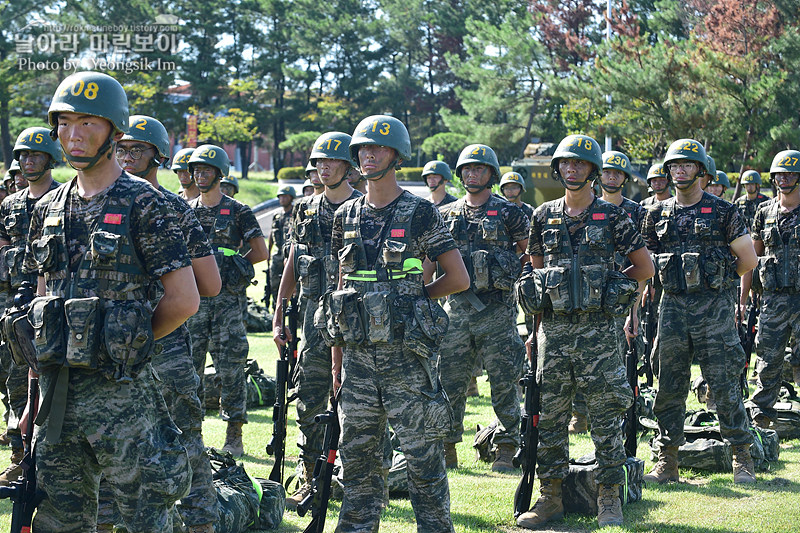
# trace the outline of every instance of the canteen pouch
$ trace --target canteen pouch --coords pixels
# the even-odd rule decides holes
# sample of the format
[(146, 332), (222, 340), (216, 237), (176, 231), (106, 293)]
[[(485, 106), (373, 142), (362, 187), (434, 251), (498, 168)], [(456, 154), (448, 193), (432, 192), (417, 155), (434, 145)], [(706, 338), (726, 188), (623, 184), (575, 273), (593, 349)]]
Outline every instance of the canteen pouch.
[(21, 366), (28, 366), (38, 373), (38, 367), (35, 348), (33, 341), (34, 337), (34, 331), (28, 319), (27, 310), (20, 310), (16, 308), (10, 308), (3, 314), (0, 325), (2, 328), (2, 336), (5, 343), (11, 353), (14, 364)]
[(585, 312), (595, 312), (600, 311), (603, 300), (604, 277), (607, 270), (604, 265), (588, 265), (580, 267), (581, 283), (581, 288), (579, 298), (579, 308)]
[(330, 347), (343, 345), (341, 334), (335, 324), (335, 320), (328, 320), (330, 303), (330, 291), (320, 298), (318, 306), (315, 311), (313, 319), (314, 326), (319, 332), (326, 345)]
[(295, 267), (297, 276), (300, 281), (302, 290), (301, 293), (304, 298), (315, 298), (319, 296), (320, 282), (320, 270), (321, 262), (311, 255), (304, 254), (296, 257), (295, 262)]
[(449, 326), (449, 319), (446, 313), (438, 303), (425, 298), (419, 298), (413, 304), (413, 317), (406, 318), (403, 342), (406, 347), (414, 353), (424, 358), (430, 358), (438, 352), (439, 345)]
[(23, 263), (25, 250), (24, 247), (12, 247), (10, 245), (3, 256), (4, 264), (7, 268), (2, 270), (7, 270), (8, 280), (12, 287), (19, 287), (26, 278), (23, 274)]
[(778, 287), (778, 282), (776, 270), (777, 268), (777, 258), (773, 256), (760, 256), (758, 259), (758, 266), (757, 268), (762, 287), (764, 291), (775, 291)]
[(529, 272), (523, 274), (515, 284), (514, 289), (516, 299), (524, 312), (529, 315), (541, 313), (545, 309), (547, 301), (545, 284), (546, 272), (544, 269), (534, 269)]
[(109, 270), (114, 268), (120, 247), (120, 235), (105, 231), (94, 231), (90, 237), (91, 268), (98, 270)]
[(544, 269), (546, 273), (545, 283), (546, 293), (549, 299), (554, 313), (559, 314), (566, 314), (572, 311), (572, 306), (570, 300), (569, 273), (568, 269), (564, 267), (551, 267)]
[(393, 342), (394, 338), (393, 330), (392, 309), (393, 298), (391, 292), (387, 291), (382, 291), (378, 292), (370, 292), (363, 295), (362, 300), (365, 312), (364, 316), (366, 324), (366, 334), (368, 342), (373, 343), (388, 343)]
[(65, 301), (64, 306), (66, 322), (68, 327), (66, 353), (66, 359), (69, 367), (95, 369), (98, 365), (98, 355), (99, 327), (102, 323), (101, 316), (101, 302), (99, 297), (91, 297), (89, 298), (75, 298)]
[(603, 309), (606, 313), (617, 316), (622, 316), (626, 315), (637, 299), (638, 282), (621, 272), (615, 271), (609, 271), (605, 286), (603, 298)]
[(43, 273), (53, 271), (56, 267), (60, 250), (60, 241), (57, 236), (52, 235), (45, 235), (38, 239), (32, 241), (31, 246), (32, 253), (37, 264), (39, 271)]
[(103, 347), (110, 363), (113, 368), (113, 376), (108, 376), (119, 382), (130, 382), (139, 372), (150, 359), (154, 342), (154, 336), (151, 323), (152, 312), (148, 305), (137, 301), (116, 301), (114, 305), (105, 310)]
[(695, 252), (686, 252), (681, 255), (682, 270), (686, 286), (687, 293), (693, 293), (703, 289), (703, 280), (701, 279), (700, 260), (700, 254)]
[(497, 251), (493, 254), (490, 272), (493, 288), (505, 291), (509, 291), (513, 289), (515, 283), (521, 272), (522, 267), (519, 259), (515, 253), (503, 250), (504, 251)]
[(681, 292), (681, 284), (678, 275), (678, 255), (674, 253), (661, 253), (659, 254), (654, 254), (655, 261), (659, 279), (665, 292), (674, 294)]
[(491, 288), (490, 281), (490, 259), (489, 252), (485, 250), (478, 250), (471, 253), (471, 260), (473, 271), (473, 286), (476, 291), (483, 291)]
[(330, 293), (329, 302), (330, 315), (328, 318), (329, 321), (333, 320), (341, 336), (342, 340), (345, 344), (361, 344), (366, 338), (363, 318), (361, 314), (361, 306), (359, 300), (358, 293), (355, 289), (351, 289), (337, 290)]
[(39, 368), (43, 370), (62, 366), (66, 358), (66, 330), (63, 298), (56, 296), (38, 296), (32, 301), (28, 312), (28, 319), (34, 330), (34, 345)]

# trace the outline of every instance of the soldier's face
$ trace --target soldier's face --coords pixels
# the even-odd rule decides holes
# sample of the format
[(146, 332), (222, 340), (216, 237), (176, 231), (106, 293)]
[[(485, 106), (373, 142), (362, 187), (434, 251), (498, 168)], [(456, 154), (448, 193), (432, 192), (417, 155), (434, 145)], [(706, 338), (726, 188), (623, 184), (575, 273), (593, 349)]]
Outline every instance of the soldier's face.
[[(57, 133), (64, 153), (74, 157), (94, 157), (112, 132), (112, 124), (107, 120), (100, 117), (69, 112), (59, 112), (58, 116)], [(71, 162), (75, 168), (86, 168), (90, 163), (85, 162)]]
[(201, 191), (208, 191), (212, 189), (215, 183), (218, 183), (218, 176), (219, 170), (215, 167), (200, 163), (193, 164), (192, 173), (194, 179)]
[(231, 197), (233, 197), (236, 193), (235, 187), (233, 185), (226, 183), (220, 185), (221, 192), (225, 195)]
[[(687, 187), (693, 182), (699, 171), (699, 167), (696, 162), (687, 160), (679, 160), (674, 162), (669, 163), (668, 167), (673, 180), (678, 188)], [(701, 187), (704, 185), (701, 181)], [(703, 176), (701, 176), (702, 181)]]
[(430, 190), (435, 190), (443, 183), (444, 179), (442, 175), (438, 174), (429, 174), (425, 176), (425, 181), (427, 185)]
[(724, 186), (720, 184), (709, 184), (706, 188), (706, 192), (713, 195), (721, 198), (724, 192)]
[(668, 183), (668, 179), (665, 177), (659, 177), (650, 179), (650, 186), (652, 187), (653, 191), (657, 193), (662, 192), (667, 189)]
[(387, 169), (392, 162), (397, 157), (397, 153), (395, 149), (386, 146), (376, 145), (363, 145), (359, 147), (358, 156), (361, 170), (363, 174), (369, 174)]
[(744, 185), (744, 187), (747, 193), (751, 195), (755, 194), (759, 191), (760, 187), (757, 183), (748, 183)]
[(320, 179), (318, 171), (315, 169), (310, 171), (308, 175), (308, 179), (311, 181), (315, 189), (317, 188), (321, 188), (324, 186), (323, 185)]
[(188, 169), (183, 170), (177, 170), (177, 175), (180, 183), (183, 188), (189, 188), (194, 182), (194, 181)]
[(508, 183), (503, 185), (501, 189), (501, 194), (507, 199), (511, 200), (515, 200), (519, 197), (522, 192), (522, 188), (520, 185), (512, 183)]
[(773, 174), (773, 178), (778, 188), (784, 190), (789, 190), (796, 186), (800, 177), (800, 173), (792, 172), (780, 172)]
[(327, 186), (339, 183), (351, 167), (347, 161), (336, 159), (321, 158), (316, 160), (316, 167), (321, 182)]
[(125, 171), (135, 175), (142, 175), (148, 171), (148, 165), (156, 153), (153, 146), (148, 143), (143, 143), (138, 141), (126, 140), (117, 142), (116, 157), (119, 164)]
[(14, 192), (26, 188), (28, 185), (28, 181), (21, 172), (14, 175)]
[(26, 175), (30, 175), (42, 172), (46, 169), (50, 159), (50, 155), (44, 152), (23, 150), (19, 154), (19, 162), (22, 172)]
[[(282, 207), (286, 207), (292, 204), (292, 200), (293, 200), (292, 196), (288, 194), (280, 194), (282, 195), (278, 195), (279, 205)], [(313, 189), (314, 188), (310, 189), (310, 193), (313, 193)]]
[(621, 171), (617, 169), (603, 169), (601, 176), (601, 181), (604, 185), (612, 187), (616, 187), (621, 186), (627, 176)]
[(465, 165), (461, 169), (461, 178), (465, 186), (486, 186), (492, 177), (492, 170), (488, 165), (477, 163), (470, 163)]
[(347, 174), (347, 179), (349, 183), (353, 186), (359, 182), (362, 178), (361, 174), (359, 173), (357, 169), (351, 166)]
[(587, 180), (594, 167), (590, 162), (584, 160), (572, 159), (560, 159), (558, 165), (559, 173), (568, 185), (573, 185), (580, 186)]
[(303, 195), (306, 196), (312, 196), (314, 193), (314, 187), (312, 186), (307, 186), (303, 188)]

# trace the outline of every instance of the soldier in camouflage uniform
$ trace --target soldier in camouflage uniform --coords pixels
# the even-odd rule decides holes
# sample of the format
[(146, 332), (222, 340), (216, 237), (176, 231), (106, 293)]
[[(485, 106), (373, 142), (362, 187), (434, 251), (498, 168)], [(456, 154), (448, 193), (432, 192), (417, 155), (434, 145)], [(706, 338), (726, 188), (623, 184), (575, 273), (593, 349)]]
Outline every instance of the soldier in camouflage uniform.
[[(585, 394), (592, 424), (591, 432), (598, 464), (595, 475), (598, 486), (598, 525), (622, 525), (623, 519), (618, 486), (626, 481), (622, 466), (626, 458), (623, 445), (622, 418), (633, 397), (626, 375), (619, 339), (624, 334), (615, 317), (624, 316), (633, 302), (639, 283), (654, 275), (653, 265), (639, 233), (624, 210), (595, 196), (590, 183), (601, 174), (603, 163), (600, 147), (594, 139), (583, 135), (571, 135), (562, 140), (556, 149), (551, 164), (554, 176), (566, 187), (564, 198), (545, 203), (537, 208), (532, 219), (528, 248), (533, 274), (541, 279), (549, 297), (549, 306), (541, 296), (520, 302), (530, 311), (542, 312), (541, 333), (538, 337), (538, 374), (541, 381), (541, 411), (539, 421), (538, 473), (541, 483), (541, 495), (531, 510), (518, 516), (517, 525), (536, 529), (540, 524), (563, 517), (562, 480), (568, 474), (569, 444), (567, 425), (570, 416), (574, 391), (579, 390)], [(615, 259), (618, 253), (632, 263), (621, 273)]]
[(305, 179), (307, 180), (303, 183), (302, 192), (303, 197), (306, 197), (314, 195), (315, 191), (315, 187), (313, 183), (312, 183), (310, 179)]
[[(322, 182), (319, 176), (319, 172), (317, 170), (310, 161), (309, 161), (306, 167), (305, 172), (306, 178), (309, 183), (313, 188), (312, 195), (317, 195), (322, 194), (325, 190), (325, 186)], [(305, 192), (306, 185), (304, 183), (304, 196), (309, 196)]]
[(752, 270), (758, 260), (746, 226), (738, 210), (731, 204), (702, 191), (696, 178), (706, 172), (707, 159), (702, 145), (693, 139), (679, 139), (669, 147), (664, 163), (676, 187), (677, 196), (655, 205), (646, 214), (642, 232), (647, 246), (657, 260), (657, 269), (663, 292), (659, 307), (658, 346), (659, 388), (655, 401), (654, 411), (659, 423), (657, 464), (645, 478), (646, 482), (661, 483), (678, 480), (678, 447), (685, 442), (683, 430), (692, 359), (696, 359), (715, 399), (723, 439), (733, 447), (734, 482), (754, 482), (755, 478), (749, 448), (752, 439), (738, 381), (745, 359), (735, 326), (735, 278)]
[[(51, 170), (63, 157), (57, 142), (50, 138), (48, 128), (34, 127), (22, 131), (17, 139), (13, 149), (14, 160), (19, 162), (21, 173), (29, 183), (28, 187), (8, 197), (0, 206), (0, 265), (9, 289), (6, 307), (12, 307), (14, 296), (24, 281), (36, 283), (37, 276), (35, 272), (26, 272), (23, 268), (23, 260), (27, 241), (31, 215), (34, 205), (43, 195), (60, 185), (52, 179)], [(7, 377), (3, 382), (8, 394), (12, 414), (7, 432), (12, 450), (11, 463), (7, 469), (0, 474), (0, 486), (7, 486), (10, 481), (15, 481), (22, 473), (19, 463), (23, 457), (24, 453), (19, 421), (27, 402), (28, 366), (13, 363), (10, 353), (4, 345), (0, 357)]]
[[(299, 278), (303, 312), (301, 343), (294, 378), (297, 388), (297, 422), (299, 430), (298, 442), (302, 483), (296, 492), (285, 500), (289, 509), (296, 509), (298, 503), (310, 493), (314, 464), (322, 452), (324, 425), (315, 423), (314, 417), (325, 412), (332, 385), (330, 370), (331, 352), (314, 326), (314, 317), (320, 296), (335, 288), (338, 274), (338, 261), (331, 251), (331, 227), (335, 210), (346, 201), (363, 195), (350, 187), (346, 176), (352, 165), (349, 151), (350, 135), (339, 132), (328, 132), (317, 138), (309, 159), (325, 186), (324, 193), (299, 201), (294, 212), (292, 243), (287, 256), (276, 301), (290, 297)], [(283, 310), (276, 307), (273, 322), (274, 340), (279, 347), (286, 343), (280, 337), (283, 320)]]
[(353, 188), (363, 194), (366, 194), (367, 190), (367, 182), (360, 173), (357, 168), (351, 167), (347, 175), (348, 181)]
[[(759, 256), (759, 273), (762, 289), (756, 346), (757, 357), (755, 367), (757, 374), (757, 388), (751, 400), (755, 405), (752, 411), (754, 422), (761, 427), (768, 428), (777, 415), (774, 406), (780, 393), (785, 350), (791, 335), (800, 336), (800, 282), (798, 278), (800, 254), (800, 189), (797, 184), (800, 179), (800, 150), (787, 150), (776, 154), (770, 169), (770, 177), (781, 192), (779, 200), (765, 205), (757, 210), (752, 227), (752, 233), (756, 252)], [(752, 273), (743, 276), (740, 303), (743, 313), (751, 285)]]
[(516, 172), (507, 172), (501, 178), (499, 187), (501, 195), (508, 201), (520, 207), (528, 220), (531, 218), (534, 210), (532, 206), (522, 201), (521, 197), (526, 191), (525, 183), (522, 175)]
[(447, 192), (446, 188), (446, 184), (452, 180), (452, 174), (448, 164), (442, 161), (429, 161), (424, 165), (421, 175), (427, 186), (430, 192), (430, 197), (427, 199), (432, 202), (437, 208), (456, 201), (456, 197)]
[[(433, 204), (402, 190), (396, 182), (395, 169), (411, 157), (410, 140), (405, 126), (392, 116), (369, 116), (356, 127), (350, 147), (353, 160), (359, 162), (361, 171), (369, 181), (367, 195), (345, 203), (335, 213), (332, 236), (332, 253), (341, 259), (340, 289), (326, 296), (323, 308), (328, 324), (327, 335), (345, 345), (343, 349), (334, 348), (334, 387), (341, 388), (339, 402), (344, 495), (336, 532), (378, 531), (386, 478), (382, 463), (383, 441), (388, 421), (396, 432), (407, 461), (408, 486), (418, 532), (454, 532), (449, 506), (450, 499), (441, 438), (449, 432), (453, 415), (436, 373), (437, 348), (448, 322), (436, 299), (468, 287), (468, 278), (456, 247)], [(423, 285), (422, 262), (425, 257), (438, 261), (443, 273), (432, 284)]]
[[(700, 189), (705, 190), (708, 184), (716, 178), (717, 172), (716, 168), (715, 161), (710, 155), (706, 153), (705, 164), (704, 168), (699, 176), (698, 180), (700, 184)], [(667, 170), (665, 167), (665, 171)]]
[[(278, 291), (282, 274), (284, 269), (284, 260), (288, 252), (287, 247), (289, 243), (290, 235), (292, 208), (296, 195), (294, 188), (290, 186), (285, 186), (278, 190), (277, 197), (281, 206), (272, 212), (271, 230), (268, 239), (267, 244), (270, 266), (267, 274), (270, 278), (271, 290), (271, 297), (275, 308), (279, 307)], [(271, 250), (275, 245), (275, 252)]]
[(718, 197), (724, 199), (724, 195), (727, 189), (731, 187), (727, 174), (722, 171), (717, 170), (715, 175), (707, 185), (705, 189), (708, 193)]
[(220, 180), (220, 191), (225, 195), (233, 199), (239, 191), (238, 179), (234, 176), (229, 175), (225, 177)]
[(18, 176), (20, 176), (21, 172), (18, 160), (13, 160), (9, 168), (8, 173), (9, 178), (10, 176), (10, 181), (6, 181), (6, 186), (8, 194), (12, 194), (18, 191), (16, 185)]
[(177, 194), (182, 198), (187, 201), (191, 200), (200, 196), (200, 191), (194, 179), (189, 171), (188, 162), (195, 148), (183, 148), (174, 155), (170, 169), (177, 175), (182, 188)]
[[(127, 96), (119, 83), (108, 75), (82, 71), (66, 78), (56, 90), (48, 112), (53, 135), (57, 135), (69, 164), (77, 170), (77, 178), (42, 197), (33, 210), (25, 267), (39, 271), (39, 296), (32, 303), (29, 317), (34, 328), (41, 392), (35, 439), (37, 484), (46, 493), (33, 520), (33, 531), (95, 532), (100, 477), (107, 479), (129, 532), (167, 531), (168, 509), (189, 490), (190, 471), (187, 454), (156, 385), (149, 361), (157, 341), (173, 331), (198, 309), (199, 298), (187, 249), (175, 216), (161, 194), (144, 181), (124, 173), (112, 156), (115, 144), (128, 128)], [(165, 293), (154, 310), (148, 302), (147, 291), (154, 281), (161, 281)]]
[(646, 180), (649, 186), (653, 191), (654, 194), (644, 199), (640, 202), (642, 206), (646, 208), (651, 206), (658, 202), (672, 197), (672, 193), (670, 187), (671, 183), (662, 163), (655, 163), (649, 168)]
[(493, 408), (500, 423), (493, 440), (496, 450), (492, 470), (502, 472), (514, 472), (512, 460), (519, 443), (520, 401), (517, 384), (522, 372), (525, 349), (516, 327), (517, 306), (511, 289), (521, 270), (521, 261), (528, 261), (524, 255), (530, 224), (520, 207), (491, 194), (491, 188), (501, 177), (495, 152), (488, 146), (478, 144), (468, 146), (460, 153), (455, 172), (462, 180), (467, 191), (466, 196), (439, 209), (458, 247), (462, 258), (470, 274), (471, 286), (463, 292), (449, 296), (444, 307), (451, 323), (441, 345), (440, 372), (443, 384), (452, 403), (455, 417), (454, 429), (445, 439), (445, 451), (448, 467), (457, 468), (456, 443), (462, 440), (467, 388), (477, 359), (481, 359), (489, 377)]
[[(213, 533), (214, 525), (218, 520), (216, 491), (213, 486), (211, 468), (202, 437), (203, 408), (198, 395), (199, 377), (194, 367), (191, 351), (191, 340), (188, 328), (184, 324), (160, 340), (161, 350), (154, 354), (151, 364), (160, 377), (158, 384), (173, 420), (182, 432), (181, 441), (188, 451), (192, 474), (190, 494), (180, 500), (178, 508), (182, 521), (189, 529), (189, 533)], [(126, 172), (146, 180), (163, 195), (176, 215), (191, 258), (192, 268), (201, 297), (214, 297), (220, 292), (221, 281), (214, 256), (202, 227), (186, 201), (160, 185), (157, 176), (157, 170), (169, 157), (169, 137), (163, 125), (151, 116), (135, 115), (129, 118), (129, 130), (117, 144), (116, 155), (118, 162)], [(101, 492), (100, 507), (98, 514), (98, 531), (111, 531), (114, 521), (108, 513), (112, 500), (108, 498), (104, 500)], [(151, 301), (155, 304), (161, 296), (161, 288), (157, 287)]]
[[(221, 417), (227, 424), (226, 437), (223, 449), (235, 455), (243, 455), (242, 427), (247, 421), (246, 405), (247, 395), (244, 369), (249, 349), (242, 313), (241, 294), (245, 292), (254, 275), (254, 265), (267, 259), (266, 245), (259, 224), (248, 206), (222, 194), (219, 187), (220, 178), (228, 174), (230, 161), (222, 149), (213, 145), (204, 145), (196, 148), (188, 162), (189, 168), (201, 192), (200, 196), (189, 202), (205, 232), (212, 247), (222, 280), (222, 289), (217, 296), (201, 298), (200, 309), (188, 322), (191, 338), (195, 369), (200, 379), (199, 398), (203, 398), (203, 379), (206, 354), (210, 353), (221, 384)], [(243, 256), (241, 250), (246, 244), (250, 249)]]
[(747, 170), (741, 175), (740, 180), (744, 188), (746, 193), (735, 200), (735, 204), (739, 209), (747, 223), (748, 227), (751, 227), (757, 211), (762, 203), (771, 199), (760, 192), (762, 182), (760, 173), (754, 170)]

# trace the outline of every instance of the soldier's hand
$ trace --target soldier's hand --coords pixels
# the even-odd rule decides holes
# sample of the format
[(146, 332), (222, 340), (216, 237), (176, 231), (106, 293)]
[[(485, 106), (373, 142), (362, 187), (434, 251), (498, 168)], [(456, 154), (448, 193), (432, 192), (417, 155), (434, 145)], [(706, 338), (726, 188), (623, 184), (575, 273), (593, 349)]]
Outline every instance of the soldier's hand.
[(632, 339), (638, 335), (638, 320), (634, 320), (630, 313), (626, 318), (624, 326), (624, 331), (627, 339)]
[[(291, 332), (288, 327), (284, 329), (281, 325), (273, 326), (273, 339), (275, 343), (279, 349), (285, 345), (292, 340)], [(281, 333), (282, 328), (283, 329), (285, 337), (282, 338)]]
[(341, 386), (342, 358), (342, 347), (331, 347), (332, 363), (333, 389), (334, 396), (337, 394)]

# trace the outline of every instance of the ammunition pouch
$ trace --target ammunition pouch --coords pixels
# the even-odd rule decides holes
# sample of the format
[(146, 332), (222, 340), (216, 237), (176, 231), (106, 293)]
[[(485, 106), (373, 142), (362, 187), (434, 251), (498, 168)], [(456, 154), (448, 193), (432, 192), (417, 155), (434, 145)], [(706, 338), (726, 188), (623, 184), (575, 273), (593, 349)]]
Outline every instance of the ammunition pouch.
[(695, 293), (705, 289), (719, 290), (725, 288), (733, 277), (733, 262), (731, 257), (725, 252), (716, 248), (712, 248), (704, 253), (688, 252), (682, 254), (668, 253), (654, 254), (655, 264), (659, 279), (665, 292), (673, 294), (682, 293)]
[(24, 246), (17, 247), (9, 245), (0, 249), (0, 258), (2, 261), (2, 266), (0, 266), (0, 270), (5, 278), (3, 281), (7, 281), (12, 289), (21, 286), (22, 282), (30, 280), (30, 276), (26, 276), (23, 272), (23, 264), (25, 252)]
[(2, 331), (2, 337), (11, 354), (15, 364), (21, 366), (27, 365), (35, 371), (39, 372), (36, 357), (36, 351), (33, 341), (34, 335), (34, 331), (28, 319), (28, 306), (20, 308), (15, 307), (7, 308), (0, 320), (0, 328)]
[(366, 338), (369, 343), (389, 343), (394, 341), (393, 326), (394, 322), (392, 309), (394, 300), (392, 291), (381, 291), (379, 292), (370, 292), (363, 295), (361, 299), (364, 309), (363, 316), (365, 320), (366, 330)]
[(514, 289), (516, 299), (525, 314), (531, 315), (543, 312), (545, 308), (549, 308), (549, 298), (546, 293), (546, 269), (534, 269), (529, 272), (524, 273), (515, 284)]
[[(790, 256), (789, 261), (780, 261), (774, 255), (759, 256), (759, 263), (756, 270), (761, 282), (762, 291), (772, 292), (777, 291), (795, 293), (800, 291), (800, 257), (793, 255)], [(756, 274), (754, 271), (754, 279)]]
[(103, 312), (101, 299), (96, 297), (76, 298), (68, 300), (64, 303), (64, 308), (67, 330), (66, 360), (69, 367), (95, 369), (98, 365), (98, 351)]
[(449, 326), (449, 319), (446, 313), (439, 304), (427, 298), (418, 298), (412, 304), (413, 308), (408, 316), (404, 318), (404, 326), (403, 345), (414, 353), (424, 358), (431, 358), (438, 354), (440, 344)]
[(28, 311), (28, 319), (34, 331), (34, 345), (39, 369), (43, 371), (63, 366), (66, 360), (66, 324), (64, 310), (64, 299), (57, 296), (40, 296), (33, 300)]
[(365, 323), (362, 306), (359, 300), (359, 294), (354, 288), (334, 291), (324, 296), (323, 303), (325, 310), (327, 328), (329, 337), (335, 340), (341, 339), (342, 344), (361, 344), (366, 338)]
[(496, 249), (492, 251), (476, 250), (470, 254), (472, 287), (477, 293), (492, 290), (511, 291), (514, 285), (521, 272), (521, 264), (516, 254), (506, 250)]
[(552, 311), (556, 314), (569, 314), (572, 310), (572, 305), (570, 295), (570, 290), (569, 269), (564, 267), (549, 267), (544, 269), (545, 273), (545, 292), (550, 302)]
[(305, 298), (314, 299), (319, 297), (322, 293), (323, 260), (315, 257), (308, 252), (308, 247), (304, 245), (297, 245), (294, 266), (296, 275), (300, 282), (301, 288), (301, 296)]
[[(151, 323), (152, 311), (148, 304), (136, 301), (116, 301), (113, 306), (106, 309), (103, 324), (103, 350), (108, 358), (113, 369), (112, 374), (107, 376), (121, 382), (127, 382), (132, 380), (150, 360), (154, 343), (154, 336)], [(104, 360), (99, 363), (104, 366)]]
[(344, 342), (338, 327), (338, 323), (330, 310), (330, 299), (332, 292), (329, 292), (321, 297), (313, 318), (313, 323), (316, 330), (318, 330), (325, 344), (330, 347), (337, 346), (342, 346)]
[(605, 275), (608, 270), (604, 265), (585, 265), (580, 267), (580, 292), (578, 296), (578, 307), (584, 312), (597, 312), (601, 310), (603, 303), (603, 291), (605, 279)]

